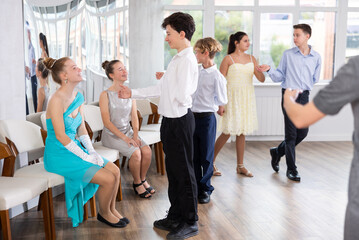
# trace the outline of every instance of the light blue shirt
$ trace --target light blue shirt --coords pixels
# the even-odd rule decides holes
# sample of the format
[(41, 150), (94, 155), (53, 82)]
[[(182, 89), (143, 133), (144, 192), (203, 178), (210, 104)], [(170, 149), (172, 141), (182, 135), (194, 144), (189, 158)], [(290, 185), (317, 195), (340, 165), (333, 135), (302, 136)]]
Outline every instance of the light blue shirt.
[(320, 72), (321, 64), (321, 56), (310, 47), (310, 53), (307, 55), (303, 55), (297, 46), (293, 48), (285, 51), (277, 69), (275, 70), (271, 68), (268, 73), (271, 78), (273, 82), (282, 82), (281, 85), (284, 89), (290, 88), (292, 89), (311, 90), (314, 84), (319, 81)]
[(35, 75), (36, 75), (36, 69), (35, 71), (36, 66), (36, 65), (37, 64), (32, 62), (34, 58), (36, 61), (35, 57), (35, 53), (34, 48), (31, 42), (30, 42), (28, 46), (28, 61), (30, 72), (30, 77), (31, 77)]
[(224, 105), (228, 103), (227, 97), (226, 80), (224, 76), (219, 72), (216, 65), (205, 69), (201, 64), (199, 70), (198, 84), (196, 92), (192, 96), (193, 103), (191, 108), (192, 112), (215, 112), (218, 110), (218, 106)]

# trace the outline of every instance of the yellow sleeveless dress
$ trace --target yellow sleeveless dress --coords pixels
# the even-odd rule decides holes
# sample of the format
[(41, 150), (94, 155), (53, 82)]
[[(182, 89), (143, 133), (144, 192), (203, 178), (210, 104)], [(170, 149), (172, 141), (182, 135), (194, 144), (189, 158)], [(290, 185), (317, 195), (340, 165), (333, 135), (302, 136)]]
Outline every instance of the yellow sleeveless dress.
[(233, 64), (229, 66), (226, 78), (227, 80), (227, 86), (228, 102), (225, 108), (225, 112), (222, 117), (219, 117), (218, 130), (226, 134), (235, 135), (239, 136), (240, 134), (247, 135), (253, 133), (258, 127), (258, 125), (255, 96), (253, 83), (254, 65), (252, 61), (246, 64), (235, 63), (231, 57)]

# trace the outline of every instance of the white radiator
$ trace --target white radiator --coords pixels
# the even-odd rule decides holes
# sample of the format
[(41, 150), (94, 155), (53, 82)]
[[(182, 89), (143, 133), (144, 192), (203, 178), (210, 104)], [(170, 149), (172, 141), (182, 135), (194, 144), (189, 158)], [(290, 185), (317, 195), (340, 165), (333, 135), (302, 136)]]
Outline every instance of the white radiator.
[(258, 122), (258, 130), (251, 134), (253, 136), (275, 136), (284, 134), (284, 120), (281, 107), (281, 96), (260, 96), (256, 95), (257, 112)]

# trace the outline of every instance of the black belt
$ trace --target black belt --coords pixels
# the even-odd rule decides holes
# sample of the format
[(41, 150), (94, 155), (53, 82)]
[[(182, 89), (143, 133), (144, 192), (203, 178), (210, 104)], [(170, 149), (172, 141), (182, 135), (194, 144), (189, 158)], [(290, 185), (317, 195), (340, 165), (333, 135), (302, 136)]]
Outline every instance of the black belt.
[(193, 112), (195, 118), (202, 118), (207, 117), (215, 113), (211, 112), (201, 112), (199, 113)]

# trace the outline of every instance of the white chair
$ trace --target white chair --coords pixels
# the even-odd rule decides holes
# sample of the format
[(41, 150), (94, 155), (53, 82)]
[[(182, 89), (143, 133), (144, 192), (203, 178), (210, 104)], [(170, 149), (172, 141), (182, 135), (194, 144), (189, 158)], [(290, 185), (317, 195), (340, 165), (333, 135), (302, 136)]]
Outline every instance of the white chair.
[[(139, 99), (141, 100), (136, 100), (137, 109), (139, 112), (138, 116), (139, 118), (140, 126), (140, 130), (145, 131), (160, 132), (161, 123), (158, 123), (159, 119), (158, 109), (157, 105), (153, 104), (149, 100), (145, 99)], [(144, 117), (146, 116), (148, 117), (147, 124), (143, 124), (143, 117)]]
[(46, 111), (45, 111), (41, 113), (40, 118), (42, 124), (42, 128), (46, 131), (47, 131), (46, 118)]
[(33, 113), (26, 116), (26, 120), (30, 122), (32, 122), (37, 125), (41, 127), (42, 129), (41, 115), (44, 113), (42, 112), (36, 112), (38, 113)]
[(15, 161), (15, 157), (12, 152), (6, 144), (0, 142), (0, 159), (4, 159), (4, 163), (3, 174), (0, 178), (0, 223), (1, 221), (3, 239), (7, 240), (11, 240), (11, 231), (9, 215), (9, 209), (18, 205), (26, 202), (40, 195), (40, 199), (42, 200), (42, 209), (44, 222), (45, 234), (45, 239), (52, 239), (51, 230), (51, 223), (48, 202), (47, 200), (48, 188), (47, 180), (43, 178), (31, 178), (30, 182), (28, 178), (16, 178), (5, 175), (12, 171), (7, 168), (12, 165)]
[[(158, 113), (158, 109), (156, 105), (152, 103), (148, 100), (136, 100), (137, 110), (139, 121), (139, 136), (149, 145), (154, 145), (156, 160), (157, 172), (160, 172), (163, 176), (165, 173), (165, 166), (164, 159), (163, 146), (160, 137), (160, 128), (162, 124), (158, 123), (160, 116)], [(143, 117), (148, 115), (148, 120), (146, 125), (143, 124)]]
[[(96, 152), (98, 152), (101, 156), (114, 163), (119, 167), (119, 161), (120, 155), (118, 150), (114, 149), (108, 148), (102, 145), (101, 138), (101, 133), (103, 129), (104, 126), (102, 120), (100, 109), (98, 106), (90, 105), (84, 105), (83, 108), (84, 117), (86, 126), (86, 128), (91, 139), (93, 139), (94, 134), (98, 134), (93, 145)], [(119, 188), (117, 198), (117, 200), (121, 201), (122, 199), (122, 194), (121, 179), (120, 181)]]

